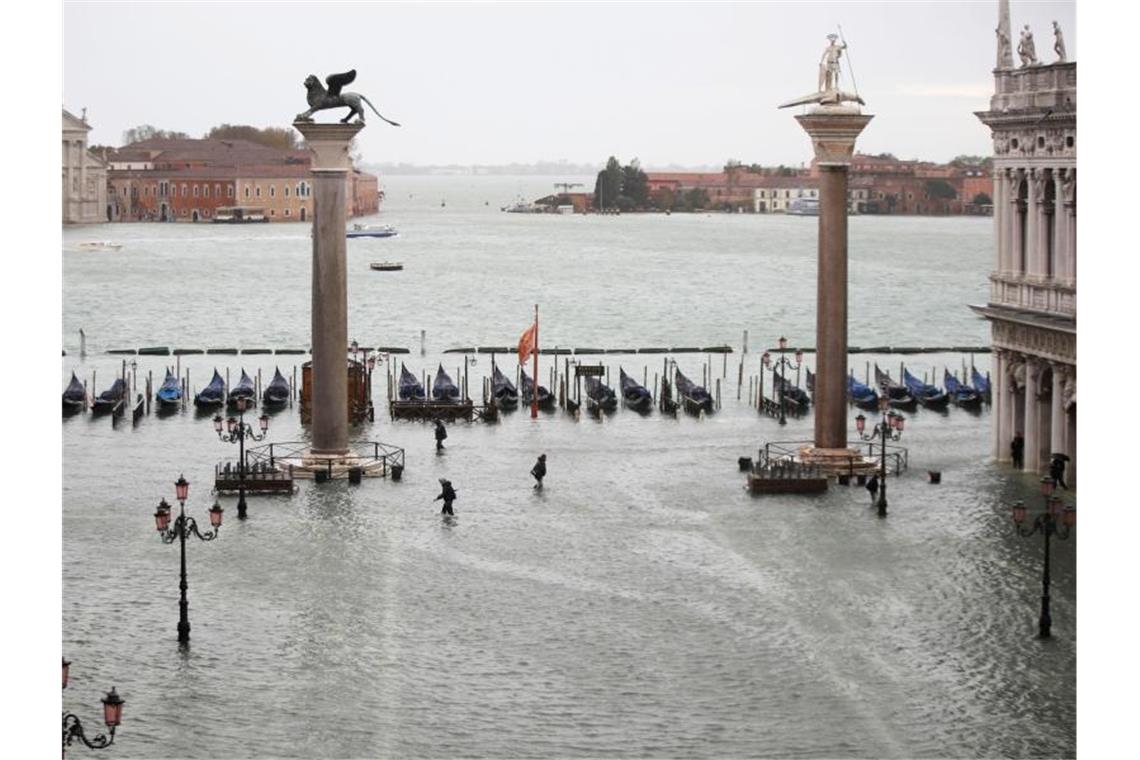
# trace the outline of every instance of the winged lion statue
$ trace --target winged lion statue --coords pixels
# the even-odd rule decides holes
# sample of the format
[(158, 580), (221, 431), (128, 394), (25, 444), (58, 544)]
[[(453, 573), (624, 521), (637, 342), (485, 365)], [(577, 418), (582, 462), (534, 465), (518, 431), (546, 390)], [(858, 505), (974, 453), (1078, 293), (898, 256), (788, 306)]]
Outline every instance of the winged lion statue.
[(308, 110), (296, 116), (296, 121), (312, 121), (312, 114), (319, 110), (346, 107), (350, 109), (348, 114), (339, 121), (346, 124), (355, 115), (359, 123), (364, 123), (364, 111), (361, 103), (366, 103), (379, 118), (395, 127), (401, 125), (384, 117), (364, 95), (352, 92), (342, 92), (342, 88), (356, 78), (356, 69), (347, 72), (329, 75), (326, 79), (327, 90), (315, 75), (310, 74), (304, 81), (307, 93)]

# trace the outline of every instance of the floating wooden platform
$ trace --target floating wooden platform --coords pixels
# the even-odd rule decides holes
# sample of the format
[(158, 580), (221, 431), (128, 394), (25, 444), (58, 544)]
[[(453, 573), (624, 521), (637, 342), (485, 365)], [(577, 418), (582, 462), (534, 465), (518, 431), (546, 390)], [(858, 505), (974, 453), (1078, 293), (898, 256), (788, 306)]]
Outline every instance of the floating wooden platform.
[(803, 476), (771, 477), (755, 473), (748, 473), (748, 487), (751, 493), (756, 494), (791, 493), (817, 493), (826, 492), (828, 488), (828, 478), (821, 476), (807, 477)]
[(460, 402), (405, 401), (391, 401), (389, 405), (390, 415), (393, 420), (446, 421), (453, 421), (459, 419), (467, 421), (473, 420), (477, 415), (481, 418), (486, 414), (481, 406), (478, 411), (473, 401), (467, 400)]
[[(294, 492), (294, 480), (291, 468), (263, 468), (258, 462), (247, 466), (244, 484), (246, 494), (271, 493), (286, 493), (290, 494)], [(215, 481), (214, 490), (218, 493), (236, 493), (240, 490), (241, 482), (238, 476), (238, 466), (236, 462), (226, 462), (215, 467)]]

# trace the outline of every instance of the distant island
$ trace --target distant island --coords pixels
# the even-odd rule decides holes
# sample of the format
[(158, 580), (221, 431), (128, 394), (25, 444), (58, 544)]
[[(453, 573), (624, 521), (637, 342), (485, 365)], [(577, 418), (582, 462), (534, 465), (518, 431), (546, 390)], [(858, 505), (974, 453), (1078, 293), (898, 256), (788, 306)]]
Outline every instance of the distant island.
[[(499, 175), (518, 176), (594, 176), (605, 166), (605, 162), (590, 164), (579, 164), (566, 161), (545, 161), (532, 163), (486, 164), (447, 164), (373, 163), (363, 162), (359, 165), (362, 169), (382, 175), (426, 175), (489, 176)], [(684, 166), (672, 164), (653, 168), (654, 171), (689, 172), (718, 171), (720, 167), (712, 166)]]

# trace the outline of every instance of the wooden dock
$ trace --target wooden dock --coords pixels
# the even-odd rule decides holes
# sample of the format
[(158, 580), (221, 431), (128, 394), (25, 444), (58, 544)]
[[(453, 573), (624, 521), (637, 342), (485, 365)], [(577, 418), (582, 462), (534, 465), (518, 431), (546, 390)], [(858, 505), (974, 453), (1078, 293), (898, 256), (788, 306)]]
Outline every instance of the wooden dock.
[(485, 407), (477, 407), (472, 400), (468, 399), (460, 402), (412, 401), (390, 401), (389, 406), (390, 415), (392, 420), (445, 421), (452, 422), (456, 420), (471, 421), (475, 419), (482, 419), (488, 416)]
[[(295, 488), (293, 474), (290, 468), (270, 467), (261, 462), (255, 462), (247, 465), (244, 481), (244, 489), (247, 495), (263, 493), (283, 493), (292, 494)], [(226, 462), (216, 464), (214, 491), (218, 493), (237, 493), (241, 487), (238, 462)]]

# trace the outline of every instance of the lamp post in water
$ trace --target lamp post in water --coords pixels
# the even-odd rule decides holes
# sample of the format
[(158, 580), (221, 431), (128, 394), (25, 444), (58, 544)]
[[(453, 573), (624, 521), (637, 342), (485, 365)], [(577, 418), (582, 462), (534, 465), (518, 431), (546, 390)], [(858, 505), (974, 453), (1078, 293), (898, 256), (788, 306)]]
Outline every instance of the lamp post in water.
[[(109, 730), (109, 735), (98, 734), (90, 738), (87, 737), (80, 719), (72, 713), (64, 712), (62, 718), (62, 749), (64, 757), (68, 748), (76, 738), (90, 749), (103, 749), (113, 744), (116, 728), (121, 722), (124, 702), (113, 687), (102, 700), (104, 711), (104, 722)], [(66, 690), (68, 683), (70, 662), (62, 657), (62, 688)]]
[[(778, 421), (780, 425), (786, 425), (785, 369), (798, 371), (802, 365), (803, 351), (798, 348), (795, 352), (795, 360), (794, 364), (786, 358), (787, 339), (782, 336), (778, 340), (778, 350), (780, 355), (771, 368), (775, 376), (778, 369), (779, 384), (774, 382), (777, 399), (779, 403), (779, 412)], [(765, 351), (761, 358), (763, 366), (768, 367), (772, 362), (769, 352)]]
[(171, 526), (170, 521), (170, 506), (162, 498), (154, 516), (157, 530), (163, 542), (168, 544), (177, 539), (180, 543), (180, 615), (177, 629), (179, 643), (184, 646), (189, 643), (190, 626), (188, 615), (186, 553), (186, 537), (192, 534), (202, 541), (210, 541), (217, 538), (222, 522), (223, 510), (216, 501), (209, 511), (209, 519), (213, 530), (201, 534), (195, 520), (185, 515), (184, 507), (188, 494), (189, 483), (181, 475), (176, 484), (176, 497), (180, 504), (180, 513)]
[(1019, 534), (1024, 537), (1029, 537), (1038, 532), (1042, 533), (1044, 540), (1044, 555), (1041, 606), (1039, 621), (1039, 638), (1049, 638), (1051, 634), (1050, 593), (1050, 538), (1055, 535), (1062, 540), (1069, 539), (1071, 527), (1075, 526), (1076, 510), (1072, 505), (1063, 506), (1060, 499), (1053, 494), (1056, 483), (1052, 477), (1043, 477), (1040, 482), (1044, 501), (1045, 511), (1034, 519), (1033, 525), (1028, 528), (1022, 526), (1028, 513), (1024, 502), (1020, 501), (1012, 506), (1012, 517)]
[(239, 519), (245, 520), (247, 511), (245, 496), (245, 468), (244, 441), (248, 437), (255, 441), (260, 441), (264, 439), (267, 433), (269, 422), (268, 414), (264, 413), (258, 418), (261, 435), (256, 435), (251, 425), (244, 422), (244, 413), (248, 400), (243, 397), (236, 400), (240, 418), (229, 417), (225, 421), (225, 432), (223, 432), (223, 420), (219, 413), (213, 419), (214, 428), (221, 441), (239, 444), (239, 496), (237, 506)]
[(884, 387), (878, 401), (883, 420), (876, 424), (870, 433), (865, 433), (866, 423), (866, 418), (861, 414), (856, 417), (856, 430), (863, 441), (872, 441), (876, 438), (880, 438), (880, 480), (876, 506), (880, 517), (886, 517), (888, 504), (886, 494), (887, 486), (886, 449), (888, 439), (894, 441), (900, 440), (905, 424), (905, 417), (897, 412), (889, 411), (889, 400)]

